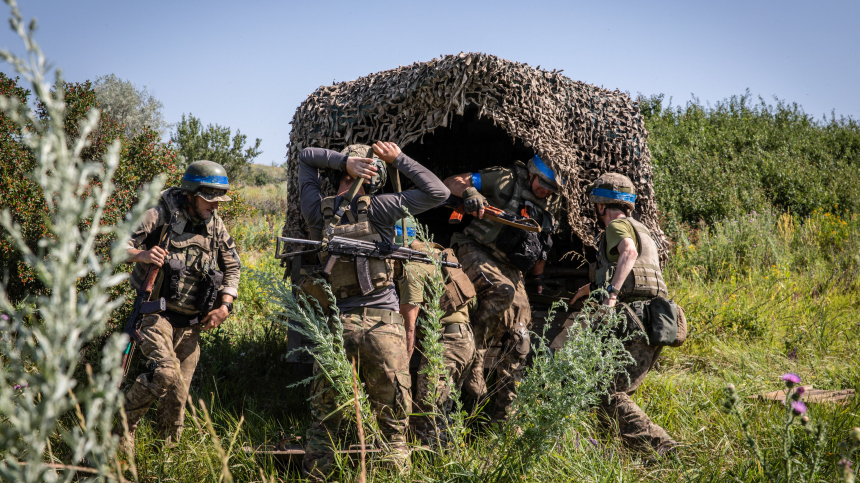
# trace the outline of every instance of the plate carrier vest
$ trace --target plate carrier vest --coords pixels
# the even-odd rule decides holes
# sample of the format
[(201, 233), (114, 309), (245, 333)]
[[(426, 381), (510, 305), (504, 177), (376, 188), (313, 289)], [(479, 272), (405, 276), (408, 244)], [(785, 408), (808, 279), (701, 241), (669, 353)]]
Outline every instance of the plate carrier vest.
[[(336, 197), (332, 196), (324, 198), (321, 203), (321, 209), (324, 219), (324, 230), (325, 236), (338, 236), (363, 241), (383, 241), (381, 237), (368, 219), (368, 208), (372, 199), (372, 195), (361, 195), (356, 202), (356, 214), (349, 209), (344, 210), (344, 216), (336, 226), (331, 226), (335, 214), (338, 208), (335, 203)], [(334, 264), (329, 281), (333, 294), (338, 298), (344, 298), (363, 295), (356, 274), (356, 264), (354, 260), (346, 260), (342, 257)], [(369, 258), (368, 263), (373, 293), (390, 286), (393, 280), (393, 263), (389, 260), (383, 260), (376, 258)], [(320, 252), (320, 258), (321, 264), (325, 264), (328, 258), (328, 252)], [(350, 203), (344, 199), (342, 203)]]
[[(513, 168), (515, 172), (515, 181), (512, 198), (500, 209), (513, 216), (520, 216), (519, 210), (523, 201), (528, 201), (541, 215), (541, 229), (550, 233), (554, 232), (556, 223), (551, 213), (555, 209), (556, 195), (552, 195), (543, 201), (534, 196), (529, 186), (529, 173), (525, 164), (520, 161), (516, 161)], [(492, 249), (494, 253), (503, 260), (508, 259), (501, 251), (497, 249), (494, 243), (500, 234), (508, 226), (488, 219), (480, 219), (475, 217), (464, 230), (463, 233), (472, 237), (482, 244)]]
[[(167, 309), (190, 315), (199, 313), (197, 306), (198, 292), (203, 281), (203, 275), (210, 270), (218, 270), (219, 249), (214, 232), (209, 235), (185, 232), (185, 227), (190, 222), (186, 210), (181, 208), (183, 193), (177, 187), (163, 191), (157, 208), (166, 222), (174, 211), (178, 211), (179, 215), (171, 236), (167, 254), (152, 293), (161, 293), (166, 283), (172, 291), (172, 297), (166, 297)], [(148, 264), (136, 263), (131, 276), (131, 283), (136, 288), (140, 287), (145, 277)], [(171, 280), (163, 280), (166, 268), (172, 265), (179, 269), (170, 271)], [(167, 225), (160, 225), (157, 230), (164, 230)], [(216, 224), (213, 220), (209, 222), (214, 230)]]
[[(619, 289), (619, 302), (623, 302), (648, 299), (660, 296), (667, 297), (668, 293), (660, 268), (658, 247), (650, 231), (647, 227), (635, 219), (628, 217), (626, 219), (633, 227), (639, 242), (640, 252), (630, 273)], [(609, 261), (606, 255), (606, 237), (604, 232), (598, 244), (598, 260), (593, 280), (597, 287), (605, 287), (612, 279), (617, 264)]]

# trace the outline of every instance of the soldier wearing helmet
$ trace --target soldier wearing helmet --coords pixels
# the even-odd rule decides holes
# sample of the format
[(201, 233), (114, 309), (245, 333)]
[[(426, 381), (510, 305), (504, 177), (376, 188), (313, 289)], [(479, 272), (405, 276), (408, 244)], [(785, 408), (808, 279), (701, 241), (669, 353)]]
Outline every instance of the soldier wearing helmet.
[[(312, 237), (340, 236), (369, 241), (395, 241), (395, 222), (409, 214), (416, 215), (437, 206), (448, 198), (450, 192), (434, 174), (404, 154), (395, 143), (379, 142), (372, 145), (350, 145), (342, 153), (319, 148), (306, 148), (300, 154), (298, 167), (300, 208)], [(411, 387), (404, 326), (394, 285), (393, 264), (377, 259), (368, 260), (373, 291), (363, 294), (356, 277), (355, 261), (342, 258), (335, 263), (329, 279), (343, 323), (346, 356), (361, 361), (359, 369), (380, 429), (392, 451), (391, 457), (401, 469), (408, 464), (408, 448), (406, 438), (408, 415), (412, 410)], [(343, 412), (336, 406), (334, 389), (326, 379), (318, 378), (312, 385), (311, 411), (315, 421), (307, 433), (306, 453), (303, 462), (303, 474), (314, 479), (326, 479), (333, 469), (334, 455), (332, 444), (337, 444)], [(399, 193), (376, 193), (385, 183), (385, 166), (392, 166), (414, 183), (417, 188)], [(323, 197), (320, 172), (323, 168), (337, 173), (337, 196)], [(350, 189), (356, 181), (362, 183), (357, 196), (349, 199)], [(321, 253), (321, 258), (326, 259), (327, 253)]]
[[(667, 297), (667, 290), (660, 267), (658, 241), (646, 226), (629, 216), (635, 208), (636, 190), (630, 179), (621, 174), (607, 173), (597, 178), (587, 190), (590, 202), (594, 203), (599, 225), (603, 228), (598, 245), (598, 261), (592, 273), (592, 283), (579, 289), (570, 304), (589, 294), (592, 289), (605, 289), (608, 294), (602, 304), (613, 307), (620, 303), (618, 310), (629, 320), (644, 321), (650, 300)], [(623, 439), (631, 446), (654, 450), (661, 456), (677, 446), (664, 429), (654, 423), (630, 397), (640, 385), (657, 358), (662, 348), (637, 335), (624, 345), (636, 363), (626, 368), (627, 372), (616, 377), (609, 394), (602, 402), (602, 422), (610, 426), (617, 426)]]
[[(236, 247), (217, 211), (220, 202), (230, 201), (227, 173), (221, 165), (212, 161), (200, 160), (190, 164), (184, 174), (179, 188), (173, 187), (162, 192), (157, 205), (146, 212), (143, 223), (132, 235), (127, 247), (128, 262), (135, 264), (130, 280), (134, 288), (139, 288), (151, 263), (161, 267), (152, 292), (166, 299), (168, 309), (162, 313), (145, 315), (138, 328), (144, 340), (139, 347), (150, 362), (151, 371), (138, 377), (125, 395), (125, 412), (131, 438), (122, 442), (128, 456), (133, 458), (135, 430), (140, 420), (154, 401), (160, 399), (158, 410), (158, 431), (168, 445), (177, 442), (182, 434), (185, 404), (191, 380), (199, 359), (199, 333), (219, 326), (227, 319), (237, 298), (241, 267)], [(166, 250), (157, 245), (174, 212), (178, 215)]]
[[(475, 173), (464, 173), (450, 177), (444, 181), (453, 194), (463, 197), (465, 211), (476, 216), (462, 233), (456, 233), (451, 240), (458, 257), (470, 279), (475, 279), (482, 272), (494, 285), (479, 296), (479, 305), (472, 320), (476, 340), (477, 358), (463, 387), (472, 395), (481, 396), (487, 392), (483, 379), (483, 359), (489, 346), (497, 342), (503, 345), (501, 359), (497, 366), (497, 397), (492, 417), (496, 421), (508, 419), (510, 407), (516, 397), (516, 382), (521, 380), (530, 346), (531, 309), (526, 290), (527, 277), (540, 291), (542, 275), (548, 252), (552, 244), (551, 234), (555, 232), (558, 225), (555, 217), (559, 204), (558, 190), (563, 182), (538, 154), (526, 163), (518, 161), (510, 168), (496, 167), (487, 168)], [(483, 218), (484, 208), (488, 204), (519, 217), (524, 211), (541, 225), (542, 231), (539, 235), (503, 225)]]

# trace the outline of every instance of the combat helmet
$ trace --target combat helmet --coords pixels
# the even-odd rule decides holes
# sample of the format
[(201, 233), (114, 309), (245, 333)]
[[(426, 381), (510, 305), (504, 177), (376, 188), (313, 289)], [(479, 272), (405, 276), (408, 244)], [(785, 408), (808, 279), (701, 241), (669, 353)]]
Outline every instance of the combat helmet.
[[(412, 217), (406, 217), (404, 221), (398, 220), (395, 224), (395, 245), (409, 246), (416, 237), (416, 226)], [(403, 243), (403, 230), (402, 223), (405, 223), (406, 231), (406, 244)]]
[(386, 163), (379, 159), (374, 152), (371, 146), (360, 144), (347, 145), (340, 153), (352, 157), (369, 158), (373, 158), (373, 165), (378, 169), (375, 175), (365, 182), (365, 192), (368, 194), (373, 194), (382, 189), (387, 180), (387, 170)]
[(628, 207), (632, 210), (635, 209), (636, 189), (633, 183), (627, 176), (616, 173), (605, 173), (597, 178), (589, 187), (587, 191), (591, 203), (598, 203), (610, 205), (623, 205)]
[(229, 183), (226, 170), (220, 164), (207, 160), (199, 160), (190, 164), (187, 168), (183, 176), (180, 188), (185, 192), (191, 195), (199, 196), (210, 202), (219, 201), (231, 201), (230, 197), (225, 194), (229, 188)]
[(559, 179), (553, 170), (552, 171), (536, 153), (527, 165), (529, 173), (537, 175), (539, 183), (542, 187), (555, 193), (559, 191), (559, 186), (564, 184), (564, 181)]

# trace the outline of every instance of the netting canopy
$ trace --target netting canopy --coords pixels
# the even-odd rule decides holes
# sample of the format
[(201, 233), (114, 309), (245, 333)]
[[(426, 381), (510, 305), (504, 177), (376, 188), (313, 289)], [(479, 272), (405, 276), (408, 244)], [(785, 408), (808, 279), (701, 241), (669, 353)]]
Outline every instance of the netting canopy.
[[(318, 88), (300, 106), (293, 117), (288, 152), (289, 191), (284, 236), (306, 237), (307, 231), (298, 206), (297, 165), (299, 154), (304, 147), (321, 147), (339, 151), (349, 144), (391, 141), (399, 144), (405, 152), (442, 177), (492, 166), (509, 166), (515, 159), (526, 161), (535, 152), (567, 181), (562, 188), (565, 231), (592, 246), (597, 224), (585, 194), (586, 186), (604, 171), (626, 174), (637, 185), (638, 197), (634, 216), (662, 238), (657, 219), (647, 135), (638, 107), (626, 93), (608, 90), (569, 79), (556, 70), (551, 72), (481, 53), (460, 53), (364, 76), (358, 79)], [(334, 194), (334, 187), (324, 184), (327, 194)]]

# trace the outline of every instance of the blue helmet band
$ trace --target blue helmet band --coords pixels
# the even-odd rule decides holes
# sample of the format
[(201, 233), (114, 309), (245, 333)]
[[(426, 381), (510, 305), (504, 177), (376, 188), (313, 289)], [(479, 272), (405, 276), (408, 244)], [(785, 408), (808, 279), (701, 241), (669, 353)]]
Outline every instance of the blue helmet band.
[(227, 176), (201, 176), (189, 174), (186, 174), (183, 176), (183, 180), (194, 182), (204, 183), (221, 184), (229, 184)]
[(621, 192), (602, 188), (596, 188), (591, 191), (591, 195), (605, 198), (612, 199), (634, 203), (637, 196), (634, 194)]
[[(555, 181), (556, 177), (554, 171), (547, 166), (537, 154), (532, 159), (537, 169), (551, 180)], [(560, 184), (564, 184), (563, 182)]]

